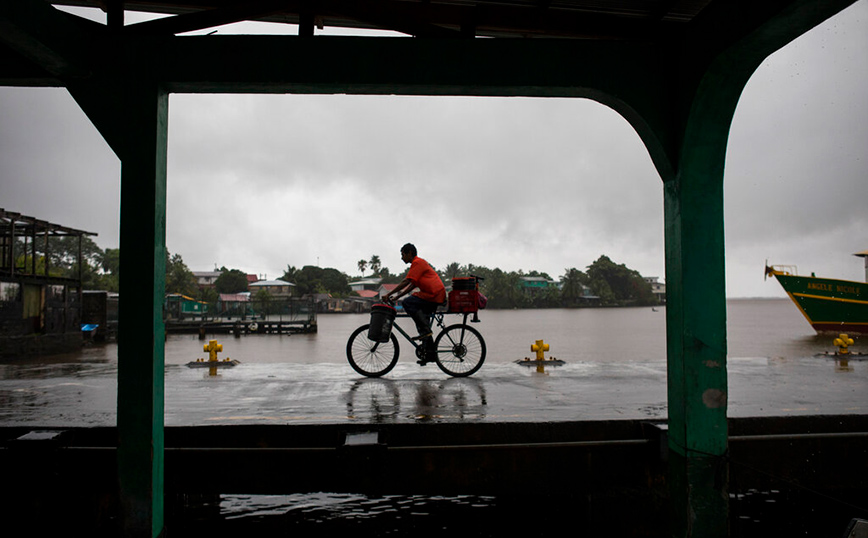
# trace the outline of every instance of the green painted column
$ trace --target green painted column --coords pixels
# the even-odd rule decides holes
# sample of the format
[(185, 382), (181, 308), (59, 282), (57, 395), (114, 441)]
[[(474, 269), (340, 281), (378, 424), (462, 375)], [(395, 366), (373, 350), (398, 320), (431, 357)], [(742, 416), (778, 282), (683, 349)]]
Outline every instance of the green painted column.
[(153, 538), (163, 532), (164, 498), (164, 332), (163, 305), (165, 293), (165, 242), (168, 94), (154, 82), (130, 81), (124, 87), (123, 116), (114, 120), (122, 123), (123, 135), (121, 141), (120, 282), (118, 354), (118, 464), (123, 536)]
[(746, 76), (715, 76), (715, 70), (709, 70), (697, 87), (687, 119), (675, 174), (664, 179), (664, 210), (666, 253), (668, 388), (670, 491), (673, 510), (673, 535), (688, 537), (725, 537), (729, 535), (728, 463), (725, 458), (728, 444), (727, 412), (726, 325), (723, 182), (726, 145), (732, 116)]
[(726, 466), (720, 460), (727, 448), (726, 312), (724, 290), (722, 191), (719, 178), (687, 176), (665, 184), (668, 388), (670, 491), (674, 509), (675, 536), (727, 537), (728, 501), (726, 483)]

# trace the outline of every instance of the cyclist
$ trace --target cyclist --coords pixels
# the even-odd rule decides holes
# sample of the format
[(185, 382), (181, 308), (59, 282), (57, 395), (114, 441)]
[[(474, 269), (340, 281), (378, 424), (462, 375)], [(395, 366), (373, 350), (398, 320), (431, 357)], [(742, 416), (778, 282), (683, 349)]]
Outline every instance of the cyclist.
[(382, 298), (386, 301), (393, 302), (417, 288), (418, 290), (402, 302), (405, 312), (414, 320), (419, 335), (417, 339), (421, 340), (426, 351), (424, 359), (418, 361), (421, 365), (436, 361), (437, 355), (430, 324), (430, 317), (439, 305), (445, 302), (446, 298), (445, 286), (437, 273), (426, 260), (418, 257), (416, 247), (410, 242), (401, 247), (401, 260), (411, 265), (404, 280), (392, 291), (388, 293)]

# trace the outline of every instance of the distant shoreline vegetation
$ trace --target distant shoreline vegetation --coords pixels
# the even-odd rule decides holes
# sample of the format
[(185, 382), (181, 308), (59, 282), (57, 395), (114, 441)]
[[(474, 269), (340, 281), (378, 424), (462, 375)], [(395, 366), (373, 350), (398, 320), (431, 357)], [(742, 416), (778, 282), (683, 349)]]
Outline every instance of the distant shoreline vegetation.
[[(637, 272), (602, 255), (583, 271), (566, 267), (564, 274), (556, 278), (539, 271), (508, 271), (474, 264), (462, 265), (455, 261), (437, 270), (448, 288), (453, 277), (476, 275), (484, 279), (480, 284), (480, 291), (488, 298), (487, 309), (584, 307), (593, 306), (654, 306), (662, 302), (654, 292), (651, 283)], [(86, 236), (82, 240), (82, 256), (78, 257), (78, 242), (61, 237), (50, 237), (48, 248), (49, 275), (75, 278), (79, 274), (78, 259), (82, 261), (82, 289), (118, 292), (120, 249), (102, 249)], [(360, 260), (357, 264), (361, 277), (351, 277), (340, 270), (307, 265), (300, 268), (288, 265), (279, 280), (292, 283), (292, 296), (324, 294), (337, 298), (359, 296), (350, 285), (363, 280), (380, 280), (368, 289), (376, 292), (379, 285), (400, 283), (406, 273), (394, 274), (381, 264), (379, 256), (375, 255), (368, 260)], [(201, 288), (195, 275), (185, 264), (180, 254), (166, 252), (166, 293), (185, 295), (207, 303), (216, 303), (219, 294), (235, 294), (249, 291), (250, 276), (240, 270), (223, 267), (213, 272), (219, 274), (211, 286)], [(35, 254), (37, 267), (45, 264), (45, 252), (37, 248), (19, 256), (18, 264), (32, 264)], [(257, 294), (269, 293), (262, 289)]]
[(525, 308), (569, 308), (599, 306), (651, 306), (661, 304), (660, 300), (654, 293), (651, 285), (639, 272), (614, 262), (603, 254), (584, 271), (573, 268), (566, 268), (564, 274), (555, 279), (543, 272), (504, 271), (498, 268), (490, 269), (484, 266), (449, 264), (445, 270), (439, 271), (447, 287), (452, 277), (459, 276), (475, 275), (484, 278), (480, 285), (480, 290), (488, 299), (487, 308), (502, 309)]

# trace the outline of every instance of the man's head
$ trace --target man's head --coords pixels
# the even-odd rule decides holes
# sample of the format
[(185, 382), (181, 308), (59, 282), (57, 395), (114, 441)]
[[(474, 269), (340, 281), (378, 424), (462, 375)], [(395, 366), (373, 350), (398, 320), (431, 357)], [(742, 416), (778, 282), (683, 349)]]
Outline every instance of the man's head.
[(417, 255), (417, 250), (415, 246), (411, 243), (406, 243), (401, 249), (401, 254), (402, 260), (406, 263), (410, 263)]

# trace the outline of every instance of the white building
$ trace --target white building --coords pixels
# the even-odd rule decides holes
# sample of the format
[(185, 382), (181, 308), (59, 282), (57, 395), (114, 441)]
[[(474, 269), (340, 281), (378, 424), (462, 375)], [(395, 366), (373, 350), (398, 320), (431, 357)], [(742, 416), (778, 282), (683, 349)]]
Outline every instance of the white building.
[(659, 277), (654, 277), (643, 277), (644, 280), (650, 284), (653, 293), (658, 300), (662, 304), (666, 304), (666, 288), (665, 284), (658, 281)]

